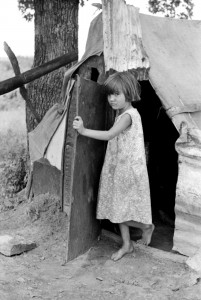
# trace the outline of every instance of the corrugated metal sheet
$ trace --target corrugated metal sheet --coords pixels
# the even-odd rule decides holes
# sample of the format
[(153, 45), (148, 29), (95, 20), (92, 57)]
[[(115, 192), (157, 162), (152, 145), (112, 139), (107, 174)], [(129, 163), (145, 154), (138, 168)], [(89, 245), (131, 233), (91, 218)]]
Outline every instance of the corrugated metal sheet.
[(140, 22), (139, 17), (139, 9), (134, 7), (130, 5), (126, 5), (125, 1), (119, 0), (112, 1), (102, 0), (103, 10), (103, 27), (104, 49), (104, 55), (106, 70), (113, 69), (117, 71), (125, 71), (129, 69), (141, 69), (145, 71), (149, 69), (149, 61), (147, 56), (143, 48), (142, 43), (142, 39)]

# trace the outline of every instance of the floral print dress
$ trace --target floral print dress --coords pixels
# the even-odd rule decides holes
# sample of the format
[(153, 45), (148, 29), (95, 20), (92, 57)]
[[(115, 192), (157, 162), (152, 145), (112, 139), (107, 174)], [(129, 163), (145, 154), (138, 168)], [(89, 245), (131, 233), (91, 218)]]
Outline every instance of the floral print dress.
[(137, 110), (132, 107), (117, 117), (115, 121), (117, 123), (125, 113), (129, 114), (132, 120), (132, 124), (124, 131), (108, 142), (105, 158), (100, 180), (98, 200), (97, 211), (97, 219), (108, 219), (113, 223), (120, 223), (131, 220), (146, 224), (152, 224), (150, 193), (146, 162), (143, 131), (140, 116)]

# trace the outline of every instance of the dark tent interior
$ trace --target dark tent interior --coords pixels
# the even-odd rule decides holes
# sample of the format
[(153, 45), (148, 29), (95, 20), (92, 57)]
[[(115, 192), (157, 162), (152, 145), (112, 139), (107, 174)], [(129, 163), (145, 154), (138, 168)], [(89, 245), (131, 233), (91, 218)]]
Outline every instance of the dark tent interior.
[(141, 81), (141, 101), (137, 103), (136, 107), (140, 113), (144, 132), (145, 145), (150, 186), (153, 223), (154, 223), (156, 227), (153, 236), (151, 246), (165, 250), (170, 251), (173, 245), (173, 239), (175, 215), (174, 211), (176, 187), (178, 172), (178, 155), (175, 149), (175, 143), (179, 136), (179, 135), (171, 120), (167, 115), (160, 100), (154, 90), (149, 81)]

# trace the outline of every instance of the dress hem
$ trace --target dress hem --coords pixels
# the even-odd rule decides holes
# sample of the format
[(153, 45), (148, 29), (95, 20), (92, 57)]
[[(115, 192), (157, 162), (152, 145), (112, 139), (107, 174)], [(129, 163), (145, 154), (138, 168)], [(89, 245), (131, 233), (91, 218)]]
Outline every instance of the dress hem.
[(143, 222), (139, 220), (128, 218), (130, 219), (124, 219), (120, 221), (119, 220), (117, 221), (118, 220), (113, 220), (109, 218), (105, 217), (98, 217), (95, 219), (102, 220), (109, 220), (111, 223), (118, 224), (126, 222), (132, 221), (147, 225), (152, 225), (153, 223), (152, 224), (152, 220), (151, 218), (151, 222)]

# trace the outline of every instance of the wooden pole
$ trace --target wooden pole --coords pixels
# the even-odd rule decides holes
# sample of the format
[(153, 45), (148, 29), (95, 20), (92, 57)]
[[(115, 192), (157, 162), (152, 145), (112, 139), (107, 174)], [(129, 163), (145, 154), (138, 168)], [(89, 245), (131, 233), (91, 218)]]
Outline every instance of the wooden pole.
[(75, 61), (78, 59), (78, 53), (76, 52), (71, 52), (67, 54), (66, 54), (46, 63), (38, 67), (36, 67), (32, 69), (21, 74), (11, 78), (4, 81), (0, 82), (0, 95), (2, 95), (11, 91), (15, 89), (23, 86), (23, 85), (43, 76), (59, 68)]
[[(11, 48), (10, 48), (6, 42), (4, 42), (4, 49), (6, 53), (7, 54), (13, 68), (14, 72), (16, 76), (21, 74), (20, 68), (18, 62), (18, 61), (14, 53)], [(29, 99), (28, 94), (28, 92), (24, 85), (20, 87), (20, 93), (25, 101), (26, 101), (27, 105), (35, 118), (37, 121), (38, 124), (40, 121), (40, 117), (36, 111), (34, 107)]]

